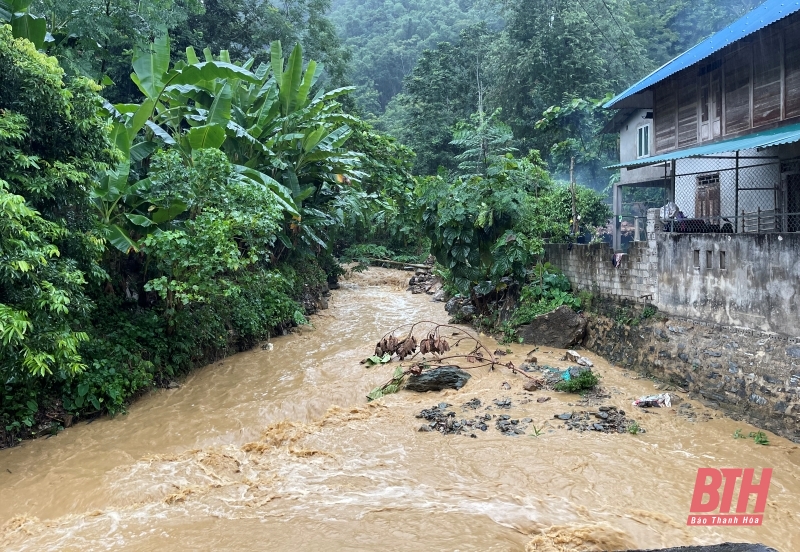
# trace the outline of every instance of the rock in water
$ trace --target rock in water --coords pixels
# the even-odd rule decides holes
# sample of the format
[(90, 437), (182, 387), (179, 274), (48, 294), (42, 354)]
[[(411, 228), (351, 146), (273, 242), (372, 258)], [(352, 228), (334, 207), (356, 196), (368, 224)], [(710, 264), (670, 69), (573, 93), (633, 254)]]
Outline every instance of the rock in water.
[(528, 324), (518, 327), (517, 336), (524, 338), (524, 343), (533, 343), (543, 346), (565, 349), (582, 341), (586, 331), (586, 321), (584, 317), (576, 313), (569, 307), (562, 305), (553, 311), (536, 317)]
[(539, 379), (533, 378), (528, 380), (523, 384), (523, 388), (527, 391), (534, 391), (542, 388), (544, 382)]
[(410, 376), (405, 386), (407, 390), (420, 392), (435, 391), (439, 391), (445, 389), (459, 389), (463, 387), (471, 376), (468, 373), (456, 366), (449, 365), (436, 368), (422, 372), (419, 376)]

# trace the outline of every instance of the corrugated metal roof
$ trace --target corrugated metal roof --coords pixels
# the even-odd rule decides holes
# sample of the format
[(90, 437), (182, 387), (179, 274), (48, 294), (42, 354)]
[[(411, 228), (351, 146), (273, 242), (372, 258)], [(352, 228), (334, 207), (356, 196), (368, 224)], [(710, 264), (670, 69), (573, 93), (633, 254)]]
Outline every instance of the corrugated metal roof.
[(673, 59), (638, 82), (605, 104), (604, 108), (612, 108), (622, 100), (646, 89), (681, 70), (691, 66), (734, 42), (739, 40), (791, 14), (800, 10), (800, 1), (774, 0), (766, 0), (764, 3), (725, 28)]
[(735, 151), (770, 147), (800, 141), (800, 123), (797, 123), (744, 136), (701, 145), (695, 147), (656, 156), (639, 159), (606, 167), (607, 169), (632, 168), (663, 163), (663, 162), (692, 157), (697, 157)]

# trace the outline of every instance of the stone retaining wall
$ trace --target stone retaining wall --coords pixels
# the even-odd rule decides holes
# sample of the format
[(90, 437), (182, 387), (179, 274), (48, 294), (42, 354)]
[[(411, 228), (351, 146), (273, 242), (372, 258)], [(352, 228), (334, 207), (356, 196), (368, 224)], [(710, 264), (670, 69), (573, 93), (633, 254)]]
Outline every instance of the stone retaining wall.
[[(694, 394), (709, 405), (727, 411), (736, 419), (742, 419), (800, 443), (800, 343), (777, 337), (773, 334), (701, 323), (688, 319), (659, 314), (641, 321), (634, 315), (643, 311), (640, 305), (606, 300), (597, 307), (598, 312), (588, 314), (589, 322), (585, 346), (615, 364), (678, 386)], [(626, 325), (619, 321), (632, 319), (638, 323), (634, 326)]]

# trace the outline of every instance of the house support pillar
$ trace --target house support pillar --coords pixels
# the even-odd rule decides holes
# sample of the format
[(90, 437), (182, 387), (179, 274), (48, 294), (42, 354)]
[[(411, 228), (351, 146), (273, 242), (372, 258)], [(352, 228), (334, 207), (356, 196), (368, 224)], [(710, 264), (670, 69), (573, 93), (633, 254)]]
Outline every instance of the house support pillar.
[(619, 183), (614, 183), (612, 191), (612, 209), (614, 217), (614, 229), (612, 246), (615, 252), (619, 251), (621, 247), (620, 231), (621, 227), (622, 204), (621, 199), (622, 191)]

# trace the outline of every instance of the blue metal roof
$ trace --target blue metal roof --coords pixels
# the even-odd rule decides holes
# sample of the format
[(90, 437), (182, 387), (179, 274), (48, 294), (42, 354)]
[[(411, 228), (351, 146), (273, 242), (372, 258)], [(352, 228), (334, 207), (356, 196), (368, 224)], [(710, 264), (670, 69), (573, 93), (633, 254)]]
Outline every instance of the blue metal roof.
[(765, 148), (800, 141), (800, 123), (794, 124), (771, 129), (735, 138), (708, 143), (685, 149), (651, 157), (642, 158), (627, 162), (605, 167), (606, 169), (631, 168), (662, 163), (668, 161), (693, 157), (698, 157), (742, 150)]
[(604, 108), (612, 108), (622, 100), (646, 89), (681, 70), (691, 66), (729, 45), (791, 14), (800, 10), (800, 1), (774, 0), (767, 0), (762, 4), (748, 13), (727, 27), (704, 40), (659, 68), (605, 104)]

